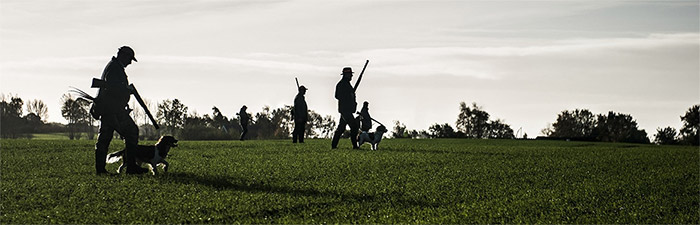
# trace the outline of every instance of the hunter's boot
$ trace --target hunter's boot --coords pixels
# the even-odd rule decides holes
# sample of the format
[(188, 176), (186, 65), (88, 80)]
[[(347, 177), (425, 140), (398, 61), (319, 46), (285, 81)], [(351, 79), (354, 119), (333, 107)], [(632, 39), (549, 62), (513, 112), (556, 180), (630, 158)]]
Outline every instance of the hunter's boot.
[(96, 150), (95, 153), (95, 162), (96, 174), (108, 174), (108, 172), (105, 167), (106, 165), (106, 161), (107, 153), (103, 151), (100, 151)]

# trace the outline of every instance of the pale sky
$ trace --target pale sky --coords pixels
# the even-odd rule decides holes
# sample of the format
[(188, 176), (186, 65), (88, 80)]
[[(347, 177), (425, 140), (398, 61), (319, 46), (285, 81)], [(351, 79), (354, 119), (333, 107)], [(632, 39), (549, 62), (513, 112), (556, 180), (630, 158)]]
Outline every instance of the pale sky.
[(387, 125), (398, 119), (410, 129), (426, 129), (433, 123), (448, 123), (454, 127), (461, 102), (476, 102), (495, 119), (502, 119), (516, 131), (520, 128), (531, 137), (535, 136), (562, 111), (585, 107), (596, 114), (613, 111), (632, 115), (652, 139), (657, 127), (681, 127), (680, 117), (691, 105), (700, 104), (700, 30), (699, 1), (376, 1), (226, 1), (222, 0), (126, 1), (0, 0), (0, 93), (19, 95), (23, 100), (41, 99), (49, 106), (49, 121), (66, 123), (60, 114), (60, 98), (72, 85), (95, 94), (89, 87), (91, 78), (100, 76), (104, 67), (120, 46), (127, 45), (133, 48), (139, 61), (126, 68), (127, 73), (143, 97), (155, 102), (176, 98), (200, 115), (211, 114), (211, 106), (218, 106), (226, 116), (232, 117), (244, 103), (253, 114), (268, 105), (274, 108), (292, 104), (296, 91), (294, 76), (309, 89), (306, 98), (310, 109), (324, 115), (338, 116), (333, 92), (343, 67), (351, 65), (358, 76), (366, 58), (370, 62), (357, 93), (357, 102), (369, 101), (372, 116)]

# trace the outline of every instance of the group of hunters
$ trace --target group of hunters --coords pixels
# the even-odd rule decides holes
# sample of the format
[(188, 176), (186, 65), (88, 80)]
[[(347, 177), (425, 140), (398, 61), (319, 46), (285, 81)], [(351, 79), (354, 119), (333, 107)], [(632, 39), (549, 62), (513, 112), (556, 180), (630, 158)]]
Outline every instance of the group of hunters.
[[(134, 86), (129, 83), (125, 68), (133, 62), (137, 62), (134, 51), (130, 46), (123, 46), (118, 49), (117, 56), (112, 58), (106, 65), (101, 78), (104, 83), (99, 89), (93, 105), (89, 111), (100, 123), (95, 153), (96, 174), (109, 174), (105, 168), (108, 149), (115, 131), (123, 138), (126, 146), (125, 162), (127, 174), (141, 174), (149, 171), (137, 165), (133, 152), (137, 149), (139, 132), (138, 126), (129, 115), (130, 111), (128, 104), (131, 95), (134, 94), (138, 101), (142, 101), (138, 95)], [(358, 131), (368, 132), (372, 125), (372, 120), (368, 111), (368, 102), (364, 102), (360, 115), (355, 117), (357, 105), (355, 90), (351, 84), (353, 73), (351, 67), (344, 67), (342, 71), (342, 79), (336, 84), (335, 97), (338, 101), (339, 122), (332, 139), (331, 148), (336, 149), (339, 141), (347, 126), (350, 126), (350, 137), (353, 149), (358, 149)], [(305, 126), (308, 120), (308, 109), (304, 95), (308, 89), (304, 86), (299, 86), (291, 116), (294, 121), (294, 129), (292, 133), (293, 143), (304, 143), (304, 136)], [(250, 116), (246, 111), (247, 107), (243, 105), (238, 114), (242, 132), (239, 140), (244, 140), (248, 130), (247, 126), (250, 121)]]

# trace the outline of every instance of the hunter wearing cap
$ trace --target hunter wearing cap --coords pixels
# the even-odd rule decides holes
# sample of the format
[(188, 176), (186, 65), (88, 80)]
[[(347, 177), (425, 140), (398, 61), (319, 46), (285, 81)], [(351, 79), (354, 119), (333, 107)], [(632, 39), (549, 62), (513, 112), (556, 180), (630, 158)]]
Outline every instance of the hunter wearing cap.
[(129, 85), (128, 77), (124, 70), (133, 61), (137, 62), (133, 49), (128, 46), (123, 46), (118, 49), (117, 56), (112, 58), (110, 62), (106, 65), (101, 78), (105, 81), (106, 85), (98, 90), (97, 99), (98, 104), (92, 104), (91, 113), (95, 118), (100, 120), (100, 124), (95, 153), (96, 174), (108, 174), (105, 168), (107, 152), (115, 130), (123, 137), (126, 147), (125, 156), (126, 174), (140, 174), (149, 171), (136, 165), (134, 151), (137, 150), (139, 131), (138, 127), (129, 115), (128, 104), (133, 90)]
[(304, 95), (308, 89), (303, 85), (298, 88), (298, 93), (294, 100), (294, 106), (292, 110), (292, 120), (294, 120), (294, 129), (292, 133), (293, 139), (293, 143), (297, 143), (297, 139), (300, 143), (304, 143), (305, 126), (308, 120), (308, 110)]
[(335, 97), (338, 101), (338, 110), (341, 116), (332, 140), (332, 149), (336, 149), (340, 138), (347, 126), (350, 126), (350, 138), (352, 143), (353, 149), (358, 149), (357, 138), (359, 126), (352, 113), (356, 112), (357, 103), (354, 89), (350, 82), (353, 76), (352, 68), (346, 66), (342, 71), (342, 79), (336, 84)]

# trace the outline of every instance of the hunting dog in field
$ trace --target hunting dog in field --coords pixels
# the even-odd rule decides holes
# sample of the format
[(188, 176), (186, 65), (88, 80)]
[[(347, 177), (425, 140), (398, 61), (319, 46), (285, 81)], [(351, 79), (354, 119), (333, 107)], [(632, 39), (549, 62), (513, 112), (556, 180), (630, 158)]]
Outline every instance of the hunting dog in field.
[(360, 146), (364, 143), (366, 142), (371, 144), (371, 149), (374, 150), (378, 150), (378, 145), (380, 142), (384, 133), (388, 132), (388, 131), (384, 125), (380, 125), (380, 126), (376, 128), (375, 132), (363, 132), (359, 135), (358, 142), (358, 146)]
[[(162, 136), (156, 144), (151, 146), (142, 145), (138, 145), (138, 147), (134, 154), (135, 154), (136, 162), (138, 164), (148, 164), (153, 175), (157, 175), (157, 164), (164, 164), (163, 169), (166, 173), (170, 164), (164, 159), (168, 156), (169, 151), (173, 147), (177, 147), (178, 140), (171, 136)], [(126, 166), (123, 159), (126, 148), (122, 150), (108, 155), (107, 163), (114, 163), (122, 159), (122, 163), (118, 169), (116, 173), (121, 173)]]

